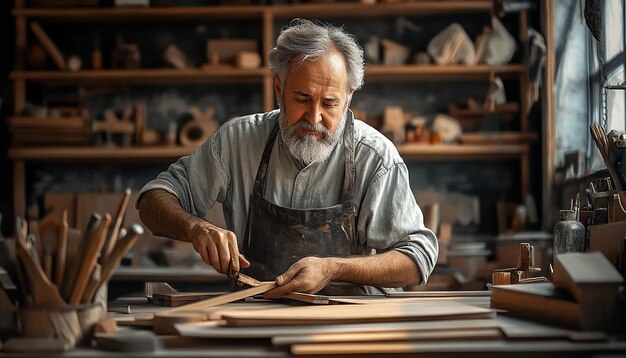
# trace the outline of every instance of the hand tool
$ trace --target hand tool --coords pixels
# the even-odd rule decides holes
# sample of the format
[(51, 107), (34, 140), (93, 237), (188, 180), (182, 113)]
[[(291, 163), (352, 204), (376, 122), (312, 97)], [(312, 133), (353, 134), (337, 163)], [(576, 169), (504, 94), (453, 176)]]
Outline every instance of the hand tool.
[(127, 208), (131, 193), (131, 189), (127, 188), (122, 199), (119, 206), (114, 225), (108, 238), (102, 250), (101, 256), (103, 260), (109, 255), (114, 248), (119, 237), (119, 231), (121, 227)]
[(43, 255), (41, 258), (44, 271), (50, 280), (54, 280), (53, 267), (53, 255), (55, 254), (58, 238), (57, 239), (58, 230), (58, 226), (55, 213), (51, 212), (38, 222), (39, 243), (42, 248)]
[(109, 280), (112, 275), (114, 270), (122, 259), (128, 252), (139, 238), (143, 234), (144, 230), (142, 226), (138, 224), (133, 224), (131, 227), (130, 232), (117, 242), (114, 249), (112, 251), (105, 259), (102, 263), (102, 267), (101, 278), (99, 282), (95, 283), (86, 289), (86, 302), (90, 302), (93, 298), (99, 288)]
[(35, 305), (60, 307), (66, 305), (57, 288), (50, 282), (41, 268), (36, 263), (25, 244), (18, 240), (16, 242), (16, 246), (19, 258), (26, 270), (28, 279), (33, 297), (33, 302)]
[(57, 244), (55, 278), (54, 280), (57, 287), (62, 287), (66, 261), (67, 248), (68, 234), (69, 230), (68, 219), (68, 215), (67, 210), (63, 210), (62, 219), (58, 229), (59, 230)]
[[(67, 276), (63, 280), (62, 295), (66, 300), (70, 299), (79, 268), (81, 264), (81, 260), (91, 238), (94, 234), (94, 232), (100, 223), (102, 219), (101, 215), (97, 213), (93, 213), (91, 216), (84, 233), (80, 240), (76, 253), (71, 255), (68, 246), (68, 251), (66, 269), (65, 271)], [(68, 244), (69, 242), (69, 235), (68, 237)]]
[(111, 221), (111, 215), (107, 213), (102, 220), (98, 228), (87, 245), (84, 251), (80, 251), (80, 263), (76, 280), (70, 296), (69, 303), (73, 305), (79, 303), (84, 293), (85, 288), (95, 266), (97, 260), (97, 256), (101, 250), (104, 243), (104, 239), (110, 223)]

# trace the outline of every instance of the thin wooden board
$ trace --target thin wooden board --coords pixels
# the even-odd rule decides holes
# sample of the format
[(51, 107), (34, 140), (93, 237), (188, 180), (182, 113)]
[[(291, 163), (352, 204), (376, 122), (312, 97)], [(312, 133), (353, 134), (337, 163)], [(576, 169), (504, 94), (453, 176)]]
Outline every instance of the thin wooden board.
[(372, 304), (387, 303), (391, 300), (393, 302), (400, 302), (404, 303), (409, 302), (424, 302), (428, 301), (433, 302), (440, 301), (451, 301), (480, 307), (489, 308), (490, 306), (490, 300), (489, 296), (485, 297), (468, 297), (416, 297), (412, 298), (408, 297), (404, 298), (392, 298), (394, 299), (386, 298), (371, 299), (365, 298), (330, 298), (330, 304)]
[(47, 34), (39, 24), (39, 23), (33, 21), (31, 24), (31, 29), (41, 44), (46, 50), (60, 70), (66, 70), (67, 68), (63, 55), (58, 49), (56, 45), (50, 38)]
[(175, 328), (181, 336), (208, 338), (225, 338), (246, 339), (271, 338), (275, 336), (296, 335), (304, 335), (340, 333), (392, 332), (399, 331), (426, 331), (456, 329), (464, 329), (468, 330), (479, 329), (498, 328), (500, 323), (491, 319), (468, 319), (463, 320), (417, 321), (350, 324), (323, 325), (313, 326), (284, 326), (262, 327), (225, 327), (219, 326), (217, 321), (177, 324)]
[(604, 333), (598, 332), (590, 332), (571, 330), (564, 328), (548, 325), (536, 322), (528, 321), (507, 316), (499, 315), (493, 320), (497, 322), (501, 330), (508, 339), (523, 340), (550, 339), (568, 339), (576, 341), (592, 341), (605, 340), (608, 338)]
[(486, 290), (482, 290), (480, 291), (401, 291), (389, 292), (385, 295), (388, 297), (447, 297), (445, 298), (454, 297), (490, 297), (490, 291)]
[(180, 301), (191, 302), (210, 298), (222, 295), (227, 292), (175, 292), (173, 293), (155, 293), (152, 295), (153, 299), (159, 300), (176, 302)]
[(318, 306), (294, 307), (282, 309), (273, 309), (244, 312), (233, 312), (222, 316), (229, 326), (265, 326), (288, 325), (336, 324), (347, 323), (359, 323), (419, 320), (464, 319), (489, 318), (493, 316), (493, 310), (447, 301), (425, 301), (421, 302), (371, 304), (365, 309), (360, 305), (340, 305)]
[(452, 328), (447, 330), (435, 331), (399, 331), (377, 332), (337, 333), (327, 334), (327, 333), (308, 335), (294, 335), (276, 336), (272, 338), (272, 344), (276, 346), (287, 346), (297, 344), (353, 342), (375, 342), (398, 341), (435, 341), (458, 340), (493, 340), (502, 339), (502, 332), (497, 328), (474, 329), (470, 330)]
[(574, 355), (590, 355), (593, 351), (597, 356), (601, 351), (603, 355), (622, 354), (626, 348), (626, 342), (617, 341), (607, 342), (582, 342), (574, 343), (562, 340), (548, 341), (527, 341), (513, 342), (500, 340), (486, 341), (464, 341), (436, 342), (414, 342), (362, 343), (298, 344), (291, 346), (291, 352), (295, 355), (339, 355), (350, 354), (357, 356), (376, 354), (381, 355), (405, 353), (418, 353), (422, 355), (434, 354), (440, 356), (447, 353), (462, 356), (469, 353), (473, 355), (480, 354), (485, 356), (489, 353), (494, 353), (498, 356), (529, 356), (540, 353), (550, 356), (551, 353), (559, 353), (570, 352)]
[(87, 124), (87, 119), (82, 117), (10, 117), (6, 120), (11, 130), (16, 129), (53, 129), (51, 130), (60, 129), (87, 129), (86, 122)]

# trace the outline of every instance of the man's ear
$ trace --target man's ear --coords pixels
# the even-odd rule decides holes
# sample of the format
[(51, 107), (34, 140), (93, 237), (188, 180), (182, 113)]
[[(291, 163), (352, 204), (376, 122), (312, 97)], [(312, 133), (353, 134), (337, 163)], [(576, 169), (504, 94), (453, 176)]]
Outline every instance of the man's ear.
[(274, 84), (275, 98), (276, 102), (280, 107), (281, 97), (281, 93), (282, 89), (281, 87), (281, 83), (280, 79), (278, 75), (275, 75), (274, 78)]

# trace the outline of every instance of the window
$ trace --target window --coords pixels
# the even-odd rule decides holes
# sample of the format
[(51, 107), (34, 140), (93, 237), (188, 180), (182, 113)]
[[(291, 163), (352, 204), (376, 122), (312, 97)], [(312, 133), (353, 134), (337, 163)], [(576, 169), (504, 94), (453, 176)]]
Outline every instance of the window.
[[(590, 32), (588, 37), (591, 45), (589, 68), (590, 97), (589, 102), (591, 115), (588, 124), (599, 123), (607, 132), (613, 129), (621, 131), (626, 130), (626, 80), (624, 70), (624, 51), (626, 39), (624, 21), (626, 14), (626, 8), (623, 0), (603, 1), (603, 27), (600, 41), (595, 41)], [(596, 170), (606, 167), (591, 137), (588, 136), (588, 149), (591, 155), (591, 170)]]

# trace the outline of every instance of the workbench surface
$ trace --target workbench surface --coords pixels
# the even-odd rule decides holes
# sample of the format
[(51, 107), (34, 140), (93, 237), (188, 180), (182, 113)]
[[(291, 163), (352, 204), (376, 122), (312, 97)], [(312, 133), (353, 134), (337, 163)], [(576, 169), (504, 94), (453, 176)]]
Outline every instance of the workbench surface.
[[(288, 331), (294, 338), (300, 332), (308, 331), (312, 327), (226, 327), (237, 334), (227, 334), (220, 338), (206, 338), (165, 335), (158, 336), (145, 327), (120, 326), (119, 330), (129, 337), (138, 332), (145, 337), (150, 336), (156, 344), (156, 350), (147, 352), (117, 352), (81, 347), (61, 355), (66, 357), (271, 357), (312, 356), (309, 349), (317, 350), (327, 356), (349, 356), (386, 357), (393, 354), (416, 356), (452, 356), (461, 353), (466, 356), (518, 356), (526, 356), (533, 354), (568, 357), (598, 355), (626, 356), (626, 337), (617, 337), (585, 332), (578, 332), (509, 317), (499, 312), (493, 318), (468, 320), (446, 320), (414, 322), (378, 323), (380, 327), (373, 330), (379, 334), (397, 334), (399, 338), (366, 341), (353, 343), (329, 342), (321, 344), (286, 344), (272, 335), (272, 330), (280, 332), (282, 338), (289, 337)], [(134, 316), (141, 320), (169, 308), (150, 304), (143, 298), (117, 299), (109, 304), (109, 314), (128, 319)], [(445, 339), (446, 323), (452, 327), (460, 323), (470, 325), (474, 322), (482, 323), (475, 328), (493, 328), (482, 332), (497, 332), (496, 336), (486, 335), (482, 338), (469, 339), (449, 337)], [(480, 307), (489, 307), (489, 296), (469, 297), (456, 296), (450, 297), (438, 297), (430, 299), (460, 302)], [(44, 356), (41, 354), (22, 354), (2, 352), (1, 357)], [(410, 327), (422, 332), (416, 336), (407, 335), (407, 331), (398, 327)], [(341, 333), (341, 329), (330, 328), (321, 335), (332, 336)], [(268, 304), (284, 308), (285, 302)], [(207, 331), (220, 330), (207, 324)], [(386, 333), (385, 325), (395, 325)], [(378, 299), (398, 300), (382, 296)], [(348, 325), (336, 325), (337, 328)], [(239, 303), (245, 305), (251, 302)], [(346, 353), (340, 353), (346, 348)]]

